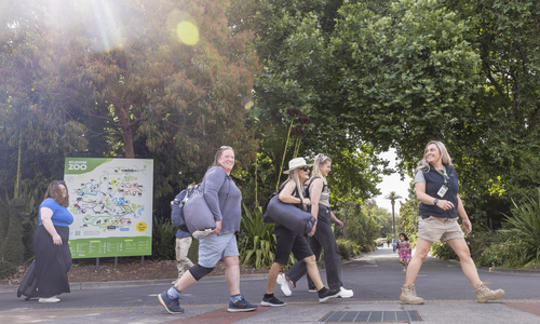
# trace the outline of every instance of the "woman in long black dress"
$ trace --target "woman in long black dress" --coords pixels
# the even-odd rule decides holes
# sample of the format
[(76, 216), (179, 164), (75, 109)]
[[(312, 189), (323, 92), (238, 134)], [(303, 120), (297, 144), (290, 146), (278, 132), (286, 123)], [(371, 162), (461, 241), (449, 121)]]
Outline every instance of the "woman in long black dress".
[(41, 303), (58, 303), (60, 300), (57, 296), (62, 293), (69, 293), (70, 289), (67, 274), (71, 266), (72, 260), (68, 244), (69, 236), (69, 225), (73, 223), (73, 217), (66, 207), (69, 205), (69, 200), (68, 191), (65, 182), (60, 180), (55, 180), (48, 187), (44, 199), (39, 208), (39, 225), (34, 234), (33, 244), (35, 255), (35, 265), (34, 274), (37, 280), (37, 288), (36, 295)]

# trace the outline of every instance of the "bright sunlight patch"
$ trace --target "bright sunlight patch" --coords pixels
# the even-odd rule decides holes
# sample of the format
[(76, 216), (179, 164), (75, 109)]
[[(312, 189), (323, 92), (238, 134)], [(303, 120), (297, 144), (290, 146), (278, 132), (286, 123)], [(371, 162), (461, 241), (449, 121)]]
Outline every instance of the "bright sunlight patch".
[(192, 46), (196, 44), (199, 40), (199, 33), (198, 28), (192, 23), (187, 21), (183, 21), (179, 23), (178, 24), (176, 30), (178, 38), (180, 39), (180, 41), (187, 45)]

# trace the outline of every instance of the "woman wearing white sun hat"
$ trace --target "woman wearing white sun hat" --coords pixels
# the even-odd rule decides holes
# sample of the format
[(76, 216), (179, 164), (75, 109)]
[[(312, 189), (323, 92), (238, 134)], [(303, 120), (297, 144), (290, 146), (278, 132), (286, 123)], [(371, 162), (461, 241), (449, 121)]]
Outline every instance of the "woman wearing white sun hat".
[[(324, 287), (319, 271), (317, 267), (316, 260), (305, 235), (301, 233), (296, 233), (279, 224), (275, 224), (275, 232), (277, 239), (277, 244), (275, 254), (275, 259), (269, 271), (267, 280), (266, 291), (261, 302), (261, 306), (269, 306), (276, 307), (283, 306), (286, 304), (274, 296), (273, 292), (277, 277), (283, 266), (287, 264), (291, 251), (297, 260), (302, 260), (305, 264), (306, 271), (312, 280), (318, 293), (319, 301), (323, 302), (331, 298), (337, 297), (339, 293), (339, 289), (335, 290), (330, 290)], [(310, 205), (310, 200), (305, 195), (303, 183), (309, 178), (309, 167), (304, 158), (293, 158), (289, 163), (289, 169), (283, 173), (288, 174), (288, 179), (280, 186), (278, 198), (283, 203), (301, 205)]]
[[(326, 178), (331, 170), (331, 166), (332, 162), (331, 158), (321, 153), (315, 157), (311, 179), (308, 183), (307, 194), (310, 198), (312, 204), (311, 213), (317, 220), (310, 235), (310, 246), (316, 257), (319, 258), (321, 254), (321, 250), (324, 249), (324, 253), (327, 281), (328, 285), (331, 290), (339, 290), (338, 297), (345, 298), (351, 298), (354, 294), (353, 290), (343, 288), (341, 262), (336, 240), (331, 227), (331, 221), (335, 222), (338, 226), (342, 227), (343, 223), (338, 219), (331, 210), (329, 200), (330, 193), (327, 183)], [(283, 293), (289, 297), (292, 293), (289, 286), (289, 281), (296, 283), (306, 272), (306, 264), (301, 260), (293, 265), (286, 275), (280, 274), (277, 281), (280, 285)], [(313, 291), (313, 283), (308, 280), (309, 291)]]

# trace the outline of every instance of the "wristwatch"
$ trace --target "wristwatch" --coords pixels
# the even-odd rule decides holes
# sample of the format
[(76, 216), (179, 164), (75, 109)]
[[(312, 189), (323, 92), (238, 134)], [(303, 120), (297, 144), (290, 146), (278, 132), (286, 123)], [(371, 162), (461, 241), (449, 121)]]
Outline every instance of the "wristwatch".
[(437, 198), (435, 198), (433, 202), (433, 203), (436, 207), (438, 201), (440, 200)]

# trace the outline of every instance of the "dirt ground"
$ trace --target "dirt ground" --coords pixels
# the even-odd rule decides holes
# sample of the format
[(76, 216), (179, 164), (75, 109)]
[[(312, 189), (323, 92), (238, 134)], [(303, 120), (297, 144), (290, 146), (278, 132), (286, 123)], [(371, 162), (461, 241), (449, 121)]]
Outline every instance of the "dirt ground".
[[(95, 259), (88, 260), (75, 260), (68, 274), (69, 282), (96, 282), (119, 281), (162, 279), (173, 279), (177, 277), (176, 260), (155, 260), (145, 259), (143, 266), (140, 258), (118, 258), (118, 262), (115, 269), (113, 259), (100, 260), (100, 264), (96, 268)], [(19, 285), (29, 265), (19, 267), (17, 272), (8, 278), (0, 279), (0, 285)], [(241, 266), (241, 274), (260, 273), (266, 273), (268, 269), (258, 270), (251, 267)], [(221, 261), (209, 275), (222, 275), (225, 269), (224, 265)]]

